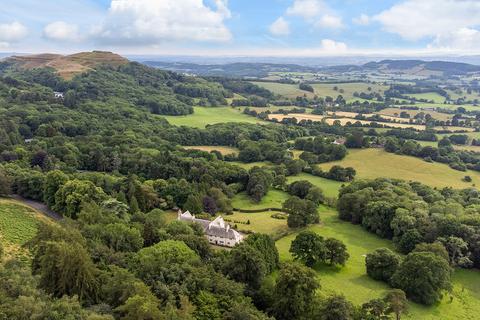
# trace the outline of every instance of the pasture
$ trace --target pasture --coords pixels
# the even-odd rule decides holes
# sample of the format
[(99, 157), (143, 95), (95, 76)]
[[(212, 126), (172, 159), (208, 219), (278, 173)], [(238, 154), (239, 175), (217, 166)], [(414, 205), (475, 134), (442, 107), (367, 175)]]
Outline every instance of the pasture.
[[(342, 126), (358, 122), (364, 125), (369, 125), (374, 121), (363, 120), (359, 120), (347, 117), (335, 118), (322, 115), (305, 114), (295, 113), (285, 115), (283, 114), (272, 114), (268, 115), (268, 119), (275, 119), (279, 122), (286, 118), (295, 118), (298, 122), (304, 120), (310, 120), (314, 122), (324, 122), (331, 125), (338, 123)], [(393, 122), (374, 122), (388, 128), (412, 128), (416, 130), (425, 130), (425, 125), (414, 124)], [(474, 131), (475, 129), (471, 127), (447, 126), (441, 127), (434, 127), (435, 130), (449, 130), (453, 132), (462, 131)], [(340, 112), (340, 114), (351, 114), (351, 112)]]
[(228, 107), (194, 107), (194, 113), (190, 115), (180, 116), (163, 116), (170, 124), (178, 126), (184, 126), (200, 128), (204, 128), (209, 125), (220, 123), (234, 122), (239, 123), (239, 122), (255, 124), (259, 123), (262, 124), (266, 123), (266, 122), (242, 113), (243, 109)]
[(444, 121), (453, 119), (453, 115), (434, 111), (422, 110), (405, 110), (398, 108), (387, 108), (375, 113), (382, 115), (383, 116), (390, 116), (397, 117), (399, 116), (401, 112), (405, 112), (409, 114), (410, 118), (414, 118), (418, 113), (422, 112), (426, 114), (430, 114), (434, 119)]
[(435, 92), (428, 92), (424, 93), (412, 94), (407, 94), (405, 95), (414, 98), (418, 100), (421, 99), (425, 99), (429, 101), (433, 101), (433, 103), (439, 103), (441, 104), (445, 102), (445, 97), (444, 97), (439, 94)]
[[(382, 177), (418, 181), (431, 186), (441, 188), (450, 186), (454, 188), (466, 188), (480, 182), (480, 172), (468, 170), (463, 172), (452, 169), (447, 164), (435, 163), (430, 163), (418, 158), (390, 153), (387, 152), (382, 149), (367, 149), (351, 150), (343, 160), (318, 165), (324, 170), (328, 170), (334, 165), (339, 165), (345, 167), (353, 167), (357, 172), (356, 178), (372, 179)], [(465, 175), (472, 176), (473, 183), (467, 183), (462, 180)]]
[(289, 98), (295, 98), (299, 96), (302, 97), (305, 95), (309, 98), (314, 98), (315, 94), (311, 92), (302, 90), (299, 89), (299, 84), (291, 84), (272, 82), (251, 82), (256, 85), (264, 88), (278, 95)]
[[(354, 92), (361, 93), (361, 92), (368, 93), (378, 93), (383, 95), (384, 91), (389, 87), (380, 84), (360, 82), (350, 82), (346, 83), (320, 83), (312, 84), (316, 95), (323, 97), (329, 96), (335, 98), (339, 95), (342, 95), (347, 102), (358, 100), (363, 100), (354, 96)], [(368, 90), (369, 87), (372, 90)], [(336, 86), (337, 90), (334, 89)]]
[[(391, 241), (380, 238), (364, 230), (361, 226), (342, 221), (337, 216), (337, 212), (331, 208), (321, 207), (319, 211), (321, 223), (307, 228), (325, 237), (331, 237), (341, 240), (346, 244), (350, 257), (345, 267), (341, 268), (319, 265), (314, 268), (318, 274), (318, 278), (322, 287), (321, 292), (326, 294), (337, 293), (344, 294), (347, 298), (355, 303), (360, 304), (375, 298), (382, 298), (389, 289), (385, 283), (373, 280), (366, 275), (365, 262), (365, 255), (378, 248), (385, 247), (393, 249)], [(409, 314), (402, 317), (402, 319), (445, 319), (450, 320), (459, 319), (476, 320), (480, 311), (480, 285), (478, 281), (478, 271), (466, 270), (456, 270), (453, 276), (453, 302), (446, 296), (440, 304), (428, 307), (409, 302)], [(282, 261), (292, 260), (289, 250), (291, 243), (298, 233), (294, 233), (280, 239), (276, 243)]]

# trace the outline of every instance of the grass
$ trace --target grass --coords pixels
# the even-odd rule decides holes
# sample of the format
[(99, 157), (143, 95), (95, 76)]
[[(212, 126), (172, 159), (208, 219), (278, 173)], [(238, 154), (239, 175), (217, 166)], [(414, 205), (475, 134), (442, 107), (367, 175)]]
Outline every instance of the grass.
[(209, 152), (214, 151), (219, 151), (222, 155), (233, 154), (237, 155), (239, 151), (238, 148), (233, 147), (221, 146), (182, 146), (183, 148), (191, 150), (197, 150)]
[(245, 193), (247, 192), (242, 192), (236, 195), (232, 200), (232, 204), (234, 208), (243, 209), (252, 209), (277, 208), (281, 208), (284, 201), (288, 199), (289, 195), (286, 192), (274, 189), (270, 189), (267, 194), (267, 195), (262, 198), (260, 202), (256, 203)]
[[(470, 151), (479, 152), (480, 154), (480, 146), (464, 145), (452, 145), (455, 150)], [(420, 145), (425, 146), (439, 147), (438, 146), (438, 142), (428, 141), (417, 141)]]
[[(322, 224), (311, 226), (307, 228), (325, 237), (331, 237), (341, 240), (346, 244), (350, 257), (345, 267), (339, 268), (322, 265), (315, 267), (322, 287), (321, 292), (328, 294), (335, 292), (344, 294), (350, 300), (356, 304), (360, 304), (372, 299), (382, 297), (390, 289), (385, 283), (373, 280), (366, 275), (364, 255), (380, 247), (392, 248), (391, 241), (380, 238), (364, 230), (360, 226), (339, 220), (335, 210), (322, 207), (320, 213)], [(480, 284), (477, 271), (467, 270), (457, 270), (453, 276), (454, 289), (453, 294), (454, 298), (452, 303), (446, 296), (440, 304), (428, 307), (409, 302), (409, 314), (401, 319), (442, 319), (446, 320), (463, 319), (471, 320), (477, 319), (480, 314)], [(292, 258), (289, 252), (290, 244), (297, 234), (295, 233), (278, 240), (276, 244), (282, 261), (291, 260)]]
[(396, 108), (393, 107), (389, 108), (383, 109), (380, 111), (375, 113), (382, 115), (385, 115), (397, 117), (399, 116), (401, 112), (405, 112), (409, 114), (412, 119), (415, 115), (421, 112), (424, 112), (425, 114), (429, 114), (435, 119), (439, 120), (444, 121), (452, 119), (453, 115), (434, 111), (410, 110), (403, 110), (399, 108)]
[(308, 98), (312, 98), (316, 95), (312, 92), (301, 90), (299, 88), (299, 84), (288, 84), (272, 82), (251, 82), (270, 91), (276, 94), (289, 98), (303, 97), (305, 94)]
[(208, 125), (220, 123), (233, 122), (241, 122), (254, 124), (259, 123), (265, 124), (265, 122), (253, 117), (243, 114), (241, 110), (237, 108), (225, 107), (194, 107), (194, 114), (183, 116), (162, 116), (171, 124), (179, 126), (186, 126), (199, 128), (203, 128)]
[[(245, 213), (235, 212), (231, 215), (224, 216), (224, 219), (228, 220), (231, 225), (241, 232), (252, 232), (263, 233), (268, 234), (274, 236), (283, 234), (288, 231), (287, 220), (285, 219), (275, 219), (270, 216), (275, 212), (264, 211), (266, 212), (252, 213)], [(250, 224), (247, 224), (247, 221), (250, 221)]]
[[(364, 92), (366, 93), (375, 92), (379, 93), (383, 95), (384, 91), (389, 87), (378, 84), (359, 82), (352, 82), (350, 83), (340, 83), (336, 84), (330, 83), (322, 83), (312, 84), (316, 94), (321, 97), (329, 96), (335, 98), (339, 95), (342, 95), (348, 102), (357, 100), (362, 101), (363, 99), (352, 96), (355, 92), (359, 93)], [(334, 86), (338, 88), (338, 90), (333, 90)], [(373, 90), (368, 91), (369, 86)], [(340, 92), (341, 89), (344, 92)]]
[(382, 177), (419, 181), (430, 186), (442, 188), (449, 186), (455, 188), (466, 188), (473, 185), (462, 181), (462, 177), (469, 175), (473, 178), (473, 183), (480, 183), (480, 172), (470, 171), (463, 172), (452, 169), (447, 164), (435, 163), (429, 163), (417, 158), (408, 156), (398, 155), (386, 152), (382, 149), (372, 149), (350, 150), (347, 156), (344, 160), (321, 164), (320, 167), (324, 170), (328, 170), (334, 165), (340, 165), (344, 167), (353, 167), (357, 172), (357, 178), (365, 178), (370, 179)]
[(444, 103), (445, 99), (445, 97), (444, 97), (439, 94), (435, 92), (426, 92), (428, 93), (409, 94), (407, 95), (410, 97), (418, 99), (425, 99), (429, 101), (433, 101), (435, 103)]
[(287, 182), (290, 183), (300, 180), (305, 180), (310, 182), (314, 185), (322, 189), (324, 193), (327, 197), (332, 197), (336, 198), (338, 196), (338, 192), (340, 188), (344, 182), (342, 182), (331, 180), (305, 173), (301, 173), (295, 176), (291, 176), (287, 177)]
[(0, 239), (7, 255), (24, 255), (26, 251), (20, 247), (30, 240), (35, 234), (37, 230), (38, 221), (50, 221), (50, 220), (31, 208), (17, 201), (8, 199), (0, 199)]

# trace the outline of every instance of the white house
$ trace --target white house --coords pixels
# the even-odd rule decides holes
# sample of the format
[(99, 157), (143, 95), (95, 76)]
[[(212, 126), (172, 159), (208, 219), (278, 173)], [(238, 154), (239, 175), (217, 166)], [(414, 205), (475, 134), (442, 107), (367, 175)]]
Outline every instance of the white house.
[(178, 212), (178, 220), (188, 222), (195, 222), (200, 224), (203, 228), (208, 241), (212, 244), (229, 247), (233, 247), (237, 244), (243, 241), (244, 236), (232, 228), (231, 228), (229, 224), (225, 222), (221, 216), (219, 216), (212, 221), (203, 219), (198, 219), (188, 211), (183, 213), (180, 209)]

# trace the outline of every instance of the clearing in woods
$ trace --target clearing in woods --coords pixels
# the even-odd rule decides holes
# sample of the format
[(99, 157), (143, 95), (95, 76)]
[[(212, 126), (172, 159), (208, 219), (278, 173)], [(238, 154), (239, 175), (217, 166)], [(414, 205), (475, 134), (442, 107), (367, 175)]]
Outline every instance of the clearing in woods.
[(243, 109), (228, 107), (194, 107), (194, 113), (190, 115), (178, 116), (160, 116), (166, 119), (171, 124), (178, 126), (184, 126), (200, 128), (204, 128), (208, 125), (220, 123), (235, 122), (251, 123), (254, 124), (258, 123), (262, 124), (267, 123), (254, 117), (252, 117), (242, 113)]

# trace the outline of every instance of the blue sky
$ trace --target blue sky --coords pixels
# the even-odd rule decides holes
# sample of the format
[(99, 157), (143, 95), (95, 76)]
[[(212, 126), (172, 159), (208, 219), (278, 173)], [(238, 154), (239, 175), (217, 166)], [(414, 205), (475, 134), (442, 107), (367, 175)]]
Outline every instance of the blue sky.
[(1, 4), (0, 11), (0, 52), (71, 52), (97, 49), (113, 51), (126, 54), (225, 55), (277, 56), (298, 56), (392, 54), (408, 55), (429, 54), (480, 54), (480, 1), (475, 0), (209, 0), (16, 0)]

